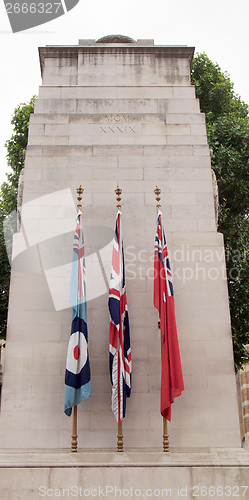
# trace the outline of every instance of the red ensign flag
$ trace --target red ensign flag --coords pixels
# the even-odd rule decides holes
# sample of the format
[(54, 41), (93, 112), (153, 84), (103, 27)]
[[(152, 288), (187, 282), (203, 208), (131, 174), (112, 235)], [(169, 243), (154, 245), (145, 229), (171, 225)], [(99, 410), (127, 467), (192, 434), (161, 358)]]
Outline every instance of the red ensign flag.
[(161, 378), (161, 413), (167, 420), (171, 421), (171, 405), (176, 397), (180, 395), (184, 388), (176, 325), (175, 316), (174, 297), (172, 280), (165, 235), (162, 225), (161, 218), (161, 214), (159, 211), (157, 222), (157, 227), (155, 240), (154, 257), (154, 305), (159, 312), (160, 322), (160, 327), (162, 335), (162, 355)]

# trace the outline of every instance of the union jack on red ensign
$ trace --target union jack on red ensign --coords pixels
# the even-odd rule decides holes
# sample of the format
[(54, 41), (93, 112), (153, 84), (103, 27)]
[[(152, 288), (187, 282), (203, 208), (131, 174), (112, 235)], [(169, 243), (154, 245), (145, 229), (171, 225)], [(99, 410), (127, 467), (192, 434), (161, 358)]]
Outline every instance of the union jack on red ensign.
[(172, 278), (165, 235), (161, 219), (161, 213), (159, 210), (157, 222), (154, 251), (154, 306), (158, 309), (160, 320), (160, 326), (162, 337), (162, 353), (161, 376), (161, 413), (167, 420), (171, 421), (171, 405), (176, 397), (180, 395), (184, 388), (177, 332), (175, 317), (174, 296)]

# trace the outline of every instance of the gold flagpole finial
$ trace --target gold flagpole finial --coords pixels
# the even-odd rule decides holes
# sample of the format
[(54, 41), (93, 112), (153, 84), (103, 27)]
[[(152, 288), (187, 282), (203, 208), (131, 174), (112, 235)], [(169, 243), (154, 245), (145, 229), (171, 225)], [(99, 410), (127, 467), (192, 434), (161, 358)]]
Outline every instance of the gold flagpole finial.
[(159, 211), (161, 207), (160, 203), (161, 197), (160, 198), (161, 190), (157, 185), (156, 188), (154, 191), (154, 192), (156, 196), (157, 205), (156, 206)]
[(118, 185), (115, 191), (116, 195), (116, 201), (119, 203), (116, 205), (119, 210), (121, 209), (121, 205), (120, 203), (121, 199), (122, 189), (118, 188), (120, 187)]
[(82, 206), (81, 202), (82, 198), (82, 193), (83, 195), (84, 190), (81, 185), (80, 185), (78, 189), (76, 191), (78, 195), (77, 198), (78, 203), (77, 205), (77, 209), (80, 210), (81, 210)]

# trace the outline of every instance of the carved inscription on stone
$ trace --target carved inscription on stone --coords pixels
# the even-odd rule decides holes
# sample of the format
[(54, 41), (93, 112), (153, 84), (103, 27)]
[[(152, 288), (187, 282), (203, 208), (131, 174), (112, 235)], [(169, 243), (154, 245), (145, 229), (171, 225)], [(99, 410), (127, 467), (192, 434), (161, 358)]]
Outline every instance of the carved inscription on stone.
[(115, 115), (106, 115), (105, 117), (105, 121), (111, 123), (125, 123), (130, 122), (130, 116), (128, 115), (122, 114), (119, 114)]
[(104, 125), (100, 126), (100, 129), (101, 133), (108, 134), (136, 134), (136, 129), (134, 125), (133, 126), (118, 124), (120, 125), (111, 124), (113, 125)]

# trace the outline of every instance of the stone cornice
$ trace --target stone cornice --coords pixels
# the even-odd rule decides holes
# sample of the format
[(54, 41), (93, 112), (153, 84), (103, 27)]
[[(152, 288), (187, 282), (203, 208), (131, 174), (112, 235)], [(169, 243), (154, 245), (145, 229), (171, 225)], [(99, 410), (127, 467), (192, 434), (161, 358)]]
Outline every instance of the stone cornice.
[(39, 48), (39, 52), (41, 72), (43, 75), (43, 71), (45, 58), (73, 58), (77, 59), (79, 54), (102, 54), (106, 53), (111, 54), (155, 54), (156, 57), (161, 58), (187, 58), (190, 64), (191, 64), (195, 48), (186, 46), (171, 46), (138, 44), (138, 42), (134, 43), (108, 43), (104, 44), (100, 43), (94, 43), (91, 45), (63, 46), (47, 46)]

